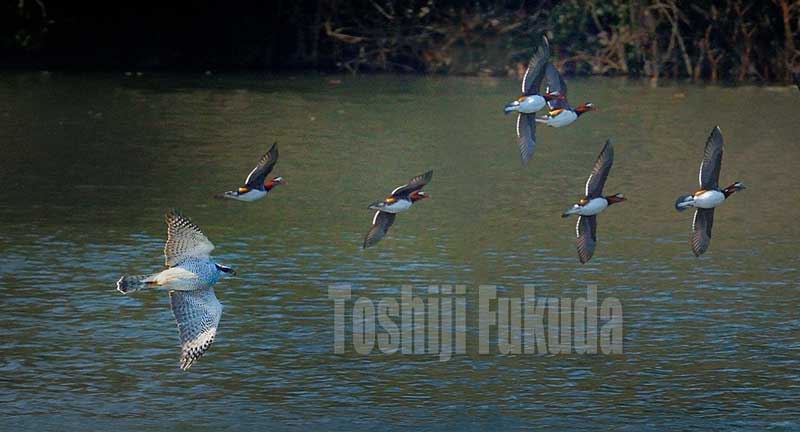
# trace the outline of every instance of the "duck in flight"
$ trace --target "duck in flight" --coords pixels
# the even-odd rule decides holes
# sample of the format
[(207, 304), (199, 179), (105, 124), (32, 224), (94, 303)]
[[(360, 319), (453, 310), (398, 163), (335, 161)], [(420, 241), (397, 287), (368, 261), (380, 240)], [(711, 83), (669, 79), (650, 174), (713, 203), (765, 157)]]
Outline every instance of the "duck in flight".
[(429, 195), (420, 190), (432, 180), (433, 171), (429, 171), (411, 179), (408, 183), (395, 189), (388, 197), (381, 201), (374, 202), (367, 208), (377, 210), (373, 218), (372, 226), (366, 235), (363, 244), (364, 249), (372, 246), (379, 242), (385, 235), (394, 222), (397, 213), (408, 211), (411, 207), (413, 203), (423, 199), (429, 198)]
[(222, 306), (215, 295), (213, 286), (224, 274), (235, 274), (235, 270), (212, 261), (210, 254), (214, 247), (198, 226), (175, 210), (166, 214), (167, 232), (167, 239), (164, 249), (166, 269), (155, 274), (131, 276), (122, 276), (117, 283), (117, 289), (125, 295), (146, 288), (160, 288), (168, 291), (173, 314), (177, 323), (182, 349), (180, 360), (180, 369), (186, 370), (209, 349), (214, 339), (221, 316)]
[(545, 67), (549, 61), (550, 54), (549, 43), (546, 37), (543, 37), (543, 42), (529, 60), (528, 66), (522, 80), (522, 95), (505, 106), (504, 111), (507, 114), (514, 112), (518, 113), (516, 125), (516, 129), (521, 160), (525, 165), (530, 159), (535, 149), (536, 143), (536, 127), (535, 114), (545, 107), (547, 101), (556, 98), (563, 98), (564, 96), (547, 93), (540, 94), (541, 83), (544, 76)]
[(699, 190), (690, 195), (680, 196), (675, 203), (675, 207), (680, 213), (691, 207), (695, 208), (692, 226), (692, 235), (690, 239), (691, 248), (694, 254), (699, 257), (707, 250), (710, 244), (715, 208), (720, 205), (735, 192), (745, 189), (744, 185), (737, 181), (723, 189), (719, 189), (719, 179), (724, 143), (720, 129), (717, 125), (712, 131), (706, 143), (699, 173)]
[(621, 193), (602, 197), (603, 188), (613, 163), (614, 153), (612, 143), (608, 140), (601, 151), (593, 167), (585, 186), (585, 196), (577, 203), (563, 213), (562, 217), (566, 218), (574, 214), (579, 216), (576, 226), (576, 244), (579, 259), (581, 263), (586, 263), (592, 258), (596, 245), (597, 215), (613, 204), (627, 200)]
[(244, 185), (233, 191), (228, 191), (218, 196), (218, 197), (250, 202), (264, 198), (276, 186), (286, 184), (285, 180), (279, 176), (266, 181), (266, 178), (273, 169), (278, 159), (278, 154), (277, 143), (274, 143), (267, 153), (263, 155), (255, 167), (249, 174), (245, 181)]
[(572, 124), (579, 117), (587, 112), (597, 110), (592, 103), (588, 102), (573, 109), (567, 101), (567, 87), (561, 75), (552, 63), (548, 63), (545, 68), (545, 73), (548, 84), (546, 90), (546, 94), (561, 96), (557, 98), (551, 98), (547, 103), (549, 110), (548, 115), (536, 118), (536, 121), (552, 127), (563, 127)]

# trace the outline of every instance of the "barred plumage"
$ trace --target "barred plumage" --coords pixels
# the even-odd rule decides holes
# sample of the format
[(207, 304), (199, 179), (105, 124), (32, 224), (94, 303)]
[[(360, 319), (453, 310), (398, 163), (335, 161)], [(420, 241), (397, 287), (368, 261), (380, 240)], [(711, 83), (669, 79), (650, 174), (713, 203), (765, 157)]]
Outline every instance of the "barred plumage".
[(217, 299), (212, 287), (224, 273), (234, 273), (232, 269), (215, 263), (209, 255), (214, 246), (203, 233), (200, 228), (178, 212), (173, 210), (166, 214), (167, 231), (168, 237), (164, 248), (165, 262), (168, 268), (160, 273), (146, 276), (123, 276), (117, 283), (118, 290), (125, 294), (150, 286), (168, 289), (173, 313), (177, 323), (182, 350), (180, 361), (181, 369), (186, 370), (209, 349), (216, 334), (217, 327), (221, 317), (222, 306)]

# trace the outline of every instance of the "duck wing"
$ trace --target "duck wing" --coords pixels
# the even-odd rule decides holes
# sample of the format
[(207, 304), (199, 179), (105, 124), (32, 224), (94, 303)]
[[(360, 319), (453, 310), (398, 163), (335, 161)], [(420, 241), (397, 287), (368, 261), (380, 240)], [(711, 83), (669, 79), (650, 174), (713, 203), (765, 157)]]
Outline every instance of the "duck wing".
[(710, 245), (714, 216), (714, 208), (708, 209), (699, 208), (695, 210), (692, 227), (693, 233), (690, 242), (693, 253), (698, 257), (706, 251)]
[(278, 155), (277, 142), (275, 142), (266, 154), (262, 156), (254, 169), (249, 174), (245, 181), (245, 185), (251, 189), (256, 189), (263, 190), (266, 177), (273, 169), (278, 159)]
[(545, 75), (547, 82), (546, 93), (556, 93), (564, 98), (554, 99), (547, 102), (550, 111), (554, 111), (560, 109), (572, 109), (567, 101), (567, 87), (561, 75), (552, 63), (547, 63), (545, 67)]
[(549, 43), (546, 37), (543, 35), (543, 42), (537, 49), (529, 61), (528, 66), (523, 76), (522, 85), (522, 94), (527, 95), (539, 94), (541, 84), (544, 74), (545, 66), (549, 60), (550, 54)]
[(607, 140), (596, 160), (589, 177), (586, 182), (585, 191), (586, 197), (590, 199), (600, 197), (602, 194), (605, 183), (613, 163), (614, 155), (613, 147), (611, 141)]
[(596, 244), (596, 233), (597, 227), (596, 216), (579, 216), (576, 226), (576, 245), (579, 259), (582, 264), (587, 262), (592, 258)]
[(421, 189), (431, 181), (433, 172), (432, 170), (422, 174), (414, 177), (410, 179), (408, 183), (404, 185), (399, 187), (392, 191), (391, 196), (398, 198), (406, 197), (412, 193)]
[(521, 113), (518, 115), (516, 129), (517, 133), (520, 156), (523, 164), (526, 164), (531, 158), (535, 149), (536, 143), (536, 118), (535, 114), (527, 114)]
[(364, 240), (363, 247), (365, 249), (374, 245), (380, 241), (385, 235), (394, 222), (397, 214), (380, 211), (377, 211), (374, 216), (372, 226), (366, 235)]
[(714, 190), (719, 188), (718, 182), (719, 178), (723, 153), (723, 138), (719, 127), (715, 126), (710, 135), (706, 143), (699, 173), (699, 184), (701, 189), (706, 190)]

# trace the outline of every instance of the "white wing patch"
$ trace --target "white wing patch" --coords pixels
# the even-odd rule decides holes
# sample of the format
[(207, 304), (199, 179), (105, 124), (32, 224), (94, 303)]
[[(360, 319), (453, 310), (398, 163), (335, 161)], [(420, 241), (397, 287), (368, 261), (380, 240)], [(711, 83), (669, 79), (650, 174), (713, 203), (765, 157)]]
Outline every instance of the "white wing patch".
[(588, 178), (585, 185), (585, 196), (589, 197), (589, 186), (594, 175), (594, 173), (592, 173)]
[(698, 182), (701, 188), (703, 187), (703, 169), (705, 161), (705, 158), (701, 163), (699, 172), (698, 177)]
[(251, 178), (255, 172), (261, 168), (260, 164), (259, 166), (258, 164), (248, 175), (246, 179), (244, 184), (246, 185), (250, 183), (251, 179)]

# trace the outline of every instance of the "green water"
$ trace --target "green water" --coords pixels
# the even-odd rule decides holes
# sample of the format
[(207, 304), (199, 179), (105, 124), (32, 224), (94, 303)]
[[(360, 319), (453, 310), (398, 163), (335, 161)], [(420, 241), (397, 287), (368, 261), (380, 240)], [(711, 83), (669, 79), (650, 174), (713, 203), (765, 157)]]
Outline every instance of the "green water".
[[(133, 430), (250, 428), (293, 429), (507, 429), (533, 425), (559, 429), (800, 429), (800, 338), (796, 169), (800, 162), (796, 88), (728, 88), (675, 85), (654, 89), (641, 83), (610, 79), (569, 80), (571, 102), (593, 101), (600, 108), (566, 129), (539, 130), (539, 145), (529, 167), (519, 165), (513, 118), (502, 115), (502, 106), (516, 95), (518, 84), (512, 80), (396, 77), (309, 77), (15, 74), (0, 74), (0, 267), (0, 426), (63, 430), (95, 425)], [(624, 355), (479, 355), (475, 346), (477, 291), (480, 284), (496, 284), (501, 295), (520, 295), (524, 284), (536, 284), (538, 296), (585, 296), (587, 284), (597, 284), (600, 297), (618, 298), (624, 309)], [(399, 297), (401, 285), (465, 284), (468, 315), (468, 352), (443, 362), (433, 355), (333, 353), (333, 305), (327, 287), (351, 283), (354, 297)], [(238, 277), (221, 280), (215, 291), (225, 307), (215, 345), (188, 373), (178, 371), (178, 339), (166, 292), (149, 291), (125, 298), (113, 286), (121, 274), (158, 271), (163, 264), (164, 212), (180, 208), (216, 243), (215, 259), (238, 270)], [(720, 183), (744, 182), (748, 187), (717, 210), (711, 249), (698, 260), (688, 248), (691, 213), (677, 214), (671, 206), (678, 195), (694, 191), (704, 141), (716, 123), (727, 139)], [(630, 198), (599, 216), (598, 247), (592, 262), (580, 266), (574, 248), (574, 223), (558, 214), (579, 198), (594, 159), (607, 137), (615, 141), (616, 160), (605, 190)], [(371, 250), (359, 248), (373, 216), (365, 207), (411, 177), (432, 168), (435, 176), (426, 190), (433, 196), (399, 217), (386, 238)], [(261, 154), (277, 139), (281, 155), (275, 171), (289, 182), (256, 204), (214, 200), (212, 195), (238, 186)]]

